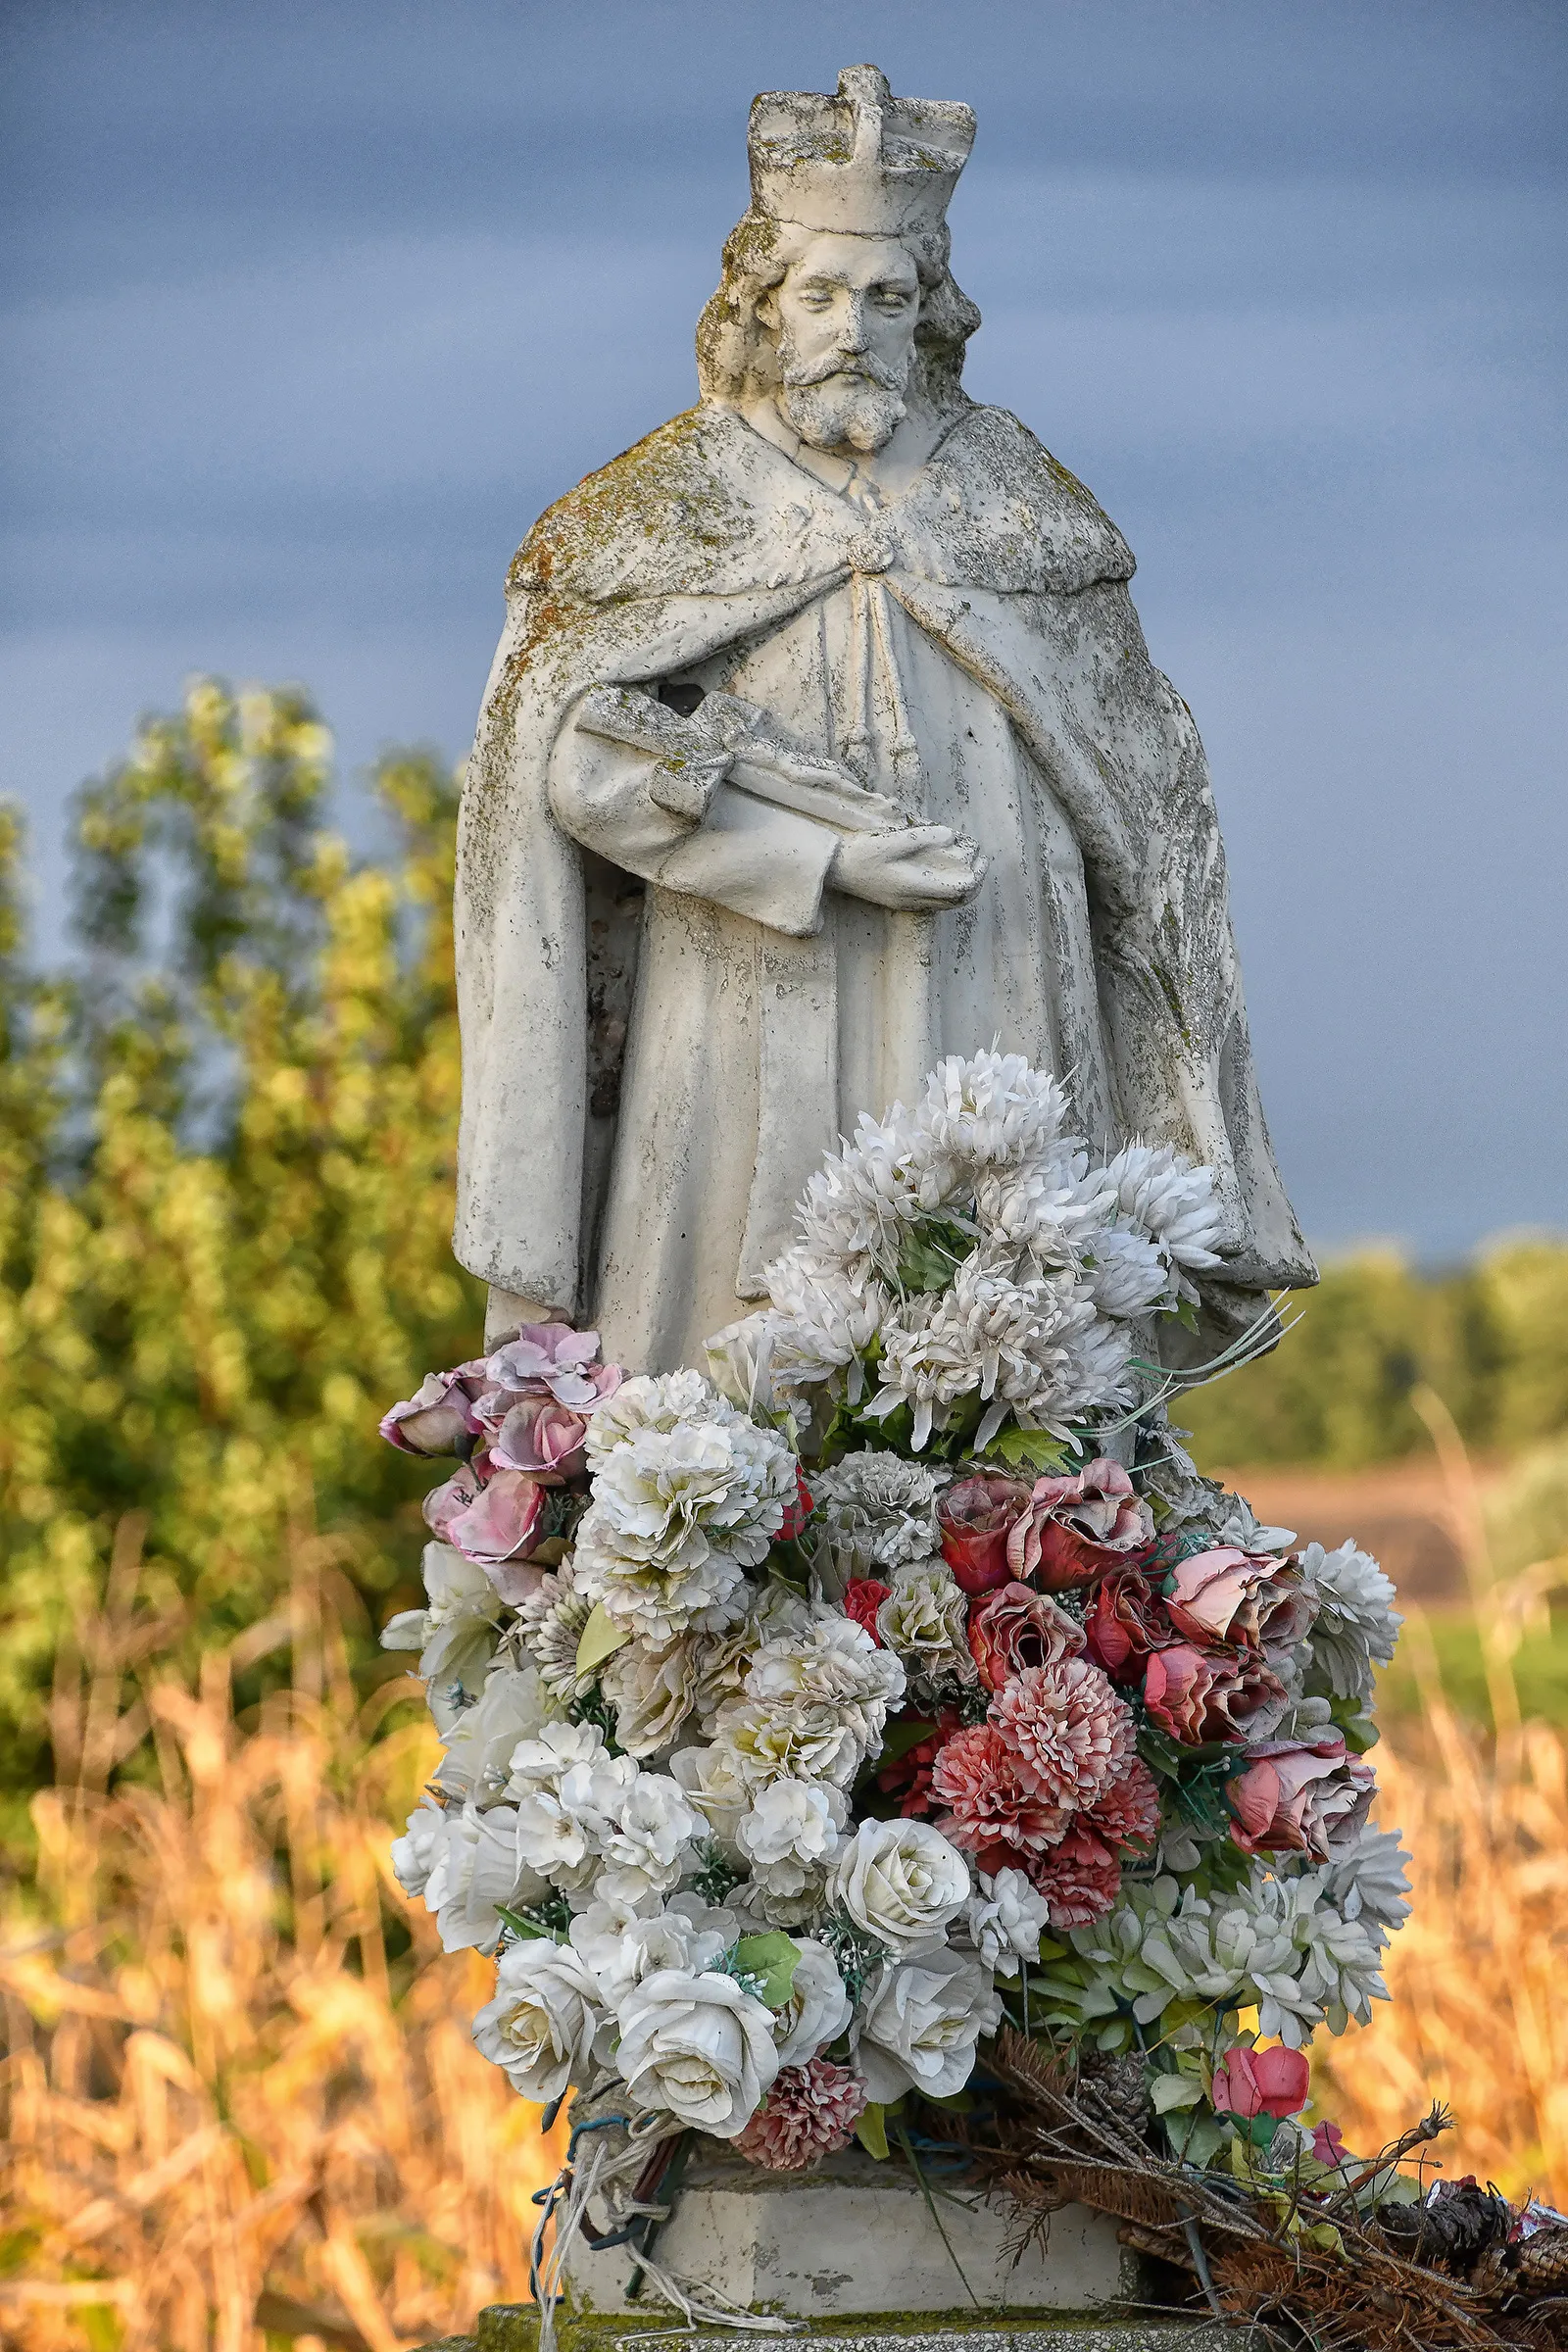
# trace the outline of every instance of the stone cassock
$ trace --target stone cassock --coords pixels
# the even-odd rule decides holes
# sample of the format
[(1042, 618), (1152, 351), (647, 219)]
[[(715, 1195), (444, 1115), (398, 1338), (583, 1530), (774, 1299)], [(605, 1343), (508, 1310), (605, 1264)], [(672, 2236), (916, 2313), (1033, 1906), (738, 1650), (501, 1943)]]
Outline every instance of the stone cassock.
[(607, 1356), (641, 1369), (702, 1361), (702, 1342), (760, 1297), (805, 1180), (860, 1112), (910, 1100), (939, 1057), (999, 1043), (1063, 1079), (1094, 1147), (1166, 1140), (1218, 1169), (1227, 1217), (1225, 1280), (1205, 1285), (1207, 1337), (1229, 1334), (1258, 1311), (1260, 1292), (1315, 1279), (1275, 1165), (1255, 1084), (1207, 766), (1190, 710), (1150, 659), (1128, 591), (1133, 556), (1092, 497), (1011, 414), (972, 403), (960, 388), (964, 344), (980, 318), (950, 273), (945, 210), (975, 134), (967, 106), (894, 97), (874, 68), (855, 67), (830, 96), (769, 93), (751, 109), (752, 196), (697, 332), (701, 401), (560, 500), (523, 542), (464, 793), (457, 900), (464, 1083), (456, 1253), (492, 1286), (491, 1334), (550, 1310), (601, 1328)]

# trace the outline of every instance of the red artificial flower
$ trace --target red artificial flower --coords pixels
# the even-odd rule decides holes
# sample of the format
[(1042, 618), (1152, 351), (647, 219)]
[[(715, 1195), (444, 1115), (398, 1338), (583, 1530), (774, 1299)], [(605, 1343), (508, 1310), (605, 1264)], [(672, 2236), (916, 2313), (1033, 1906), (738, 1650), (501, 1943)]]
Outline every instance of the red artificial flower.
[(1284, 1687), (1267, 1667), (1250, 1654), (1178, 1642), (1152, 1652), (1148, 1658), (1143, 1694), (1151, 1717), (1176, 1740), (1192, 1746), (1212, 1741), (1237, 1741), (1266, 1734), (1279, 1720), (1288, 1701)]
[(814, 1507), (812, 1498), (802, 1473), (797, 1468), (796, 1479), (797, 1493), (795, 1502), (786, 1505), (778, 1534), (778, 1541), (792, 1541), (803, 1532)]
[(1079, 1829), (1080, 1815), (1057, 1845), (1025, 1863), (1030, 1879), (1046, 1903), (1051, 1927), (1060, 1929), (1090, 1925), (1109, 1914), (1121, 1886), (1121, 1864), (1098, 1837)]
[(991, 1702), (990, 1719), (1049, 1801), (1068, 1811), (1093, 1805), (1122, 1773), (1134, 1752), (1134, 1726), (1130, 1709), (1099, 1668), (1070, 1655), (1045, 1667), (1026, 1669), (1011, 1679)]
[(1149, 1768), (1135, 1755), (1119, 1778), (1111, 1784), (1093, 1806), (1073, 1816), (1073, 1830), (1100, 1838), (1109, 1852), (1119, 1855), (1130, 1847), (1151, 1847), (1159, 1833), (1160, 1801), (1157, 1784)]
[(994, 1692), (1026, 1668), (1044, 1666), (1084, 1649), (1086, 1637), (1074, 1619), (1054, 1600), (1023, 1584), (1010, 1582), (970, 1604), (967, 1640), (984, 1689)]
[(1150, 1505), (1137, 1495), (1126, 1469), (1109, 1458), (1098, 1458), (1075, 1477), (1041, 1478), (1034, 1487), (1028, 1510), (1013, 1526), (1006, 1547), (1011, 1574), (1024, 1581), (1034, 1578), (1048, 1591), (1088, 1585), (1112, 1569), (1128, 1565), (1150, 1549), (1156, 1534)]
[(993, 1473), (980, 1473), (956, 1483), (940, 1496), (936, 1511), (943, 1554), (961, 1589), (972, 1596), (986, 1592), (1009, 1582), (1008, 1545), (1010, 1531), (1030, 1502), (1031, 1490), (1027, 1482)]
[(853, 1580), (847, 1588), (842, 1605), (847, 1615), (863, 1628), (878, 1645), (882, 1645), (876, 1623), (877, 1613), (882, 1601), (891, 1596), (891, 1588), (874, 1580)]
[(1374, 1768), (1349, 1753), (1339, 1735), (1313, 1742), (1272, 1741), (1252, 1751), (1243, 1771), (1225, 1785), (1235, 1816), (1229, 1833), (1235, 1844), (1246, 1853), (1300, 1851), (1319, 1863), (1355, 1841), (1376, 1793)]
[(931, 1795), (949, 1807), (937, 1825), (952, 1843), (978, 1856), (980, 1868), (988, 1874), (1038, 1853), (1060, 1837), (1068, 1816), (1049, 1799), (993, 1724), (982, 1724), (955, 1732), (940, 1747), (931, 1776)]
[(934, 1763), (945, 1742), (959, 1726), (956, 1710), (944, 1709), (927, 1737), (910, 1746), (896, 1760), (885, 1764), (876, 1772), (876, 1785), (883, 1794), (894, 1798), (903, 1817), (926, 1816), (935, 1808), (931, 1788)]
[(1283, 2121), (1296, 2115), (1306, 2102), (1310, 2089), (1310, 2067), (1304, 2053), (1279, 2045), (1258, 2049), (1238, 2043), (1214, 2072), (1210, 2096), (1215, 2111), (1249, 2121), (1262, 2113)]
[(1172, 1629), (1162, 1601), (1149, 1574), (1138, 1568), (1113, 1569), (1096, 1586), (1086, 1607), (1084, 1625), (1088, 1653), (1117, 1682), (1132, 1685), (1142, 1683), (1148, 1654), (1172, 1641)]

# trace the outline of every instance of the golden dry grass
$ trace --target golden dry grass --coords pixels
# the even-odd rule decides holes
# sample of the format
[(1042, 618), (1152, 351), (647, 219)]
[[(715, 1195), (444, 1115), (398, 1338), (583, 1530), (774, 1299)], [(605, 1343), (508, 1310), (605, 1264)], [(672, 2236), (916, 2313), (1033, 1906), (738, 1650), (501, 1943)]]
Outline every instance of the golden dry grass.
[[(256, 2352), (284, 2336), (389, 2351), (466, 2327), (486, 2301), (526, 2298), (530, 2194), (560, 2164), (527, 2107), (471, 2046), (466, 2022), (488, 1992), (489, 1965), (472, 1955), (442, 1956), (423, 1909), (408, 1906), (390, 1876), (386, 1851), (435, 1755), (426, 1722), (383, 1728), (405, 1682), (357, 1704), (331, 1608), (331, 1547), (298, 1544), (290, 1609), (226, 1651), (209, 1652), (197, 1687), (124, 1672), (150, 1632), (135, 1610), (135, 1545), (122, 1542), (106, 1615), (57, 1682), (55, 1738), (64, 1783), (37, 1797), (40, 1909), (6, 1923), (0, 1979), (6, 2012), (4, 2247), (0, 2332), (26, 2352), (80, 2346)], [(292, 1645), (293, 1681), (241, 1724), (230, 1700), (234, 1666), (283, 1642)], [(147, 1726), (158, 1765), (153, 1782), (104, 1794), (110, 1767)]]

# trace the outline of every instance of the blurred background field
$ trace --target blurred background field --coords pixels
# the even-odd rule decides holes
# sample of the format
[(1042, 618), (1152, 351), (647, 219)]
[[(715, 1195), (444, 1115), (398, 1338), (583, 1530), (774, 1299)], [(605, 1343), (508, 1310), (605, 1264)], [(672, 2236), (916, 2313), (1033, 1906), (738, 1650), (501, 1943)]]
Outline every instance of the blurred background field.
[[(449, 917), (454, 784), (431, 756), (389, 755), (375, 775), (381, 856), (355, 859), (322, 825), (329, 739), (304, 698), (202, 683), (76, 805), (72, 962), (39, 972), (23, 938), (21, 832), (0, 815), (8, 890), (0, 915), (0, 1837), (7, 2162), (0, 2229), (0, 2330), (25, 2346), (260, 2347), (264, 2340), (387, 2347), (429, 2340), (525, 2289), (529, 2197), (559, 2157), (466, 2038), (486, 1968), (472, 1955), (444, 1956), (391, 1881), (385, 1851), (431, 1761), (420, 1712), (374, 1629), (417, 1595), (419, 1466), (376, 1442), (380, 1406), (478, 1343), (480, 1297), (448, 1253), (458, 1057)], [(1411, 1621), (1383, 1691), (1382, 1814), (1415, 1847), (1417, 1914), (1393, 1952), (1390, 2007), (1321, 2057), (1322, 2100), (1356, 2147), (1389, 2138), (1436, 2095), (1459, 2116), (1446, 2166), (1568, 2202), (1568, 1242), (1523, 1235), (1436, 1273), (1382, 1248), (1333, 1263), (1285, 1348), (1183, 1406), (1200, 1461), (1249, 1493), (1262, 1518), (1333, 1544), (1352, 1535), (1386, 1560)]]

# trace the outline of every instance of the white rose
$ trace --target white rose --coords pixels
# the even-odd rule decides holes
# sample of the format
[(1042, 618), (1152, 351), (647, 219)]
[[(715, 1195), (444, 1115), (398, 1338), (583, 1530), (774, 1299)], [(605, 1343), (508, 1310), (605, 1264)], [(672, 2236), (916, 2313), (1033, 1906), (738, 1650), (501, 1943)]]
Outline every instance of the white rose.
[(550, 1713), (548, 1696), (532, 1664), (517, 1670), (498, 1664), (489, 1673), (476, 1703), (462, 1709), (447, 1736), (446, 1751), (437, 1775), (443, 1788), (492, 1800), (507, 1788), (511, 1759), (519, 1742), (538, 1734)]
[(571, 1947), (541, 1936), (511, 1945), (498, 1963), (496, 1996), (474, 2018), (472, 2032), (477, 2048), (504, 2071), (521, 2096), (543, 2103), (559, 2097), (569, 2085), (583, 2086), (593, 2078), (595, 2035), (605, 2022), (598, 2006), (596, 1980), (580, 1955)]
[(773, 2026), (780, 2068), (803, 2066), (821, 2048), (845, 2033), (853, 2014), (853, 2005), (831, 1952), (819, 1941), (806, 1936), (799, 1939), (800, 1957), (793, 1975), (790, 1999), (774, 2014)]
[(872, 2100), (886, 2105), (912, 2088), (934, 2097), (949, 2097), (962, 2088), (974, 2067), (977, 2038), (996, 2030), (1002, 2011), (988, 1971), (976, 1960), (948, 1950), (886, 1967), (875, 1984), (852, 2037), (856, 2061)]
[(503, 1604), (485, 1573), (446, 1543), (431, 1542), (423, 1548), (422, 1571), (428, 1601), (426, 1610), (402, 1613), (390, 1622), (382, 1638), (383, 1646), (393, 1649), (420, 1649), (417, 1671), (428, 1685), (427, 1699), (443, 1739), (483, 1683), (498, 1641)]
[(736, 1768), (736, 1758), (724, 1747), (715, 1745), (682, 1748), (670, 1759), (670, 1772), (722, 1847), (733, 1853), (735, 1830), (752, 1805), (752, 1789)]
[(1004, 1867), (992, 1878), (980, 1875), (978, 1890), (966, 1906), (963, 1925), (969, 1941), (985, 1964), (1008, 1979), (1018, 1976), (1020, 1961), (1038, 1962), (1041, 1936), (1049, 1922), (1048, 1905), (1021, 1871)]
[(901, 1953), (938, 1942), (968, 1899), (971, 1888), (968, 1863), (937, 1830), (918, 1820), (867, 1821), (860, 1823), (837, 1859), (832, 1881), (834, 1894), (854, 1923)]
[(445, 1813), (442, 1805), (426, 1795), (408, 1819), (405, 1834), (391, 1843), (390, 1857), (395, 1877), (405, 1892), (414, 1899), (423, 1895), (433, 1869), (445, 1845)]
[(734, 2137), (748, 2123), (774, 2080), (779, 2065), (769, 2011), (726, 1974), (671, 1967), (644, 1979), (625, 1999), (618, 2017), (621, 2037), (616, 2062), (630, 2091), (645, 2106), (672, 2114), (681, 2123), (721, 2137)]
[(518, 1860), (515, 1810), (503, 1805), (480, 1811), (471, 1801), (443, 1817), (443, 1838), (422, 1891), (426, 1906), (435, 1916), (443, 1949), (493, 1949), (502, 1932), (498, 1906), (526, 1907), (549, 1893), (548, 1882)]

